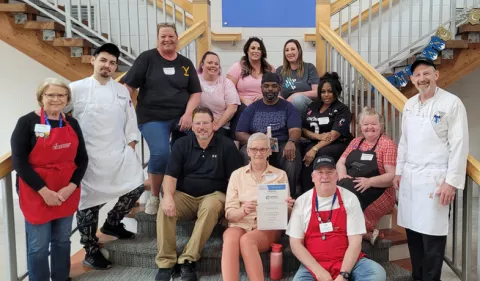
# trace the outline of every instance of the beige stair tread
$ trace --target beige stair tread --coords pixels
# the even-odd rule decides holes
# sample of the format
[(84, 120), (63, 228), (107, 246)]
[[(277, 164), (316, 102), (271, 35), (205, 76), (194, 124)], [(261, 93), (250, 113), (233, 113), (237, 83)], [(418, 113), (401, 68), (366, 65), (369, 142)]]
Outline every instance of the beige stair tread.
[(83, 55), (81, 58), (82, 63), (87, 63), (87, 64), (91, 62), (91, 58), (94, 56), (91, 55)]
[(469, 24), (464, 24), (459, 27), (459, 33), (462, 34), (460, 33), (476, 32), (480, 32), (480, 24), (475, 25)]
[(0, 12), (17, 13), (23, 13), (38, 14), (38, 11), (32, 7), (26, 4), (10, 4), (0, 3)]
[(468, 40), (448, 40), (450, 41), (446, 41), (446, 48), (449, 49), (464, 49), (468, 48)]
[(407, 242), (407, 237), (405, 232), (394, 229), (382, 229), (381, 232), (384, 236), (384, 240), (385, 239), (392, 241), (392, 246), (396, 245), (400, 245), (408, 243)]
[(50, 30), (61, 31), (65, 31), (65, 27), (59, 23), (58, 23), (54, 21), (26, 21), (23, 26), (25, 29), (38, 30)]
[(92, 44), (84, 39), (82, 38), (55, 38), (53, 42), (53, 46), (75, 47), (82, 47), (91, 48), (92, 46)]

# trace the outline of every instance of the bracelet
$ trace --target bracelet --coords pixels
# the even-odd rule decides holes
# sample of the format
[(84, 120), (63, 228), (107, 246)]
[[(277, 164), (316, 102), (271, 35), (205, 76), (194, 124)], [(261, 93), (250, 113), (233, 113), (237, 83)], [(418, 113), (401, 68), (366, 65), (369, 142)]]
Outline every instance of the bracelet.
[(317, 149), (315, 146), (311, 148), (316, 152), (318, 152), (318, 147)]

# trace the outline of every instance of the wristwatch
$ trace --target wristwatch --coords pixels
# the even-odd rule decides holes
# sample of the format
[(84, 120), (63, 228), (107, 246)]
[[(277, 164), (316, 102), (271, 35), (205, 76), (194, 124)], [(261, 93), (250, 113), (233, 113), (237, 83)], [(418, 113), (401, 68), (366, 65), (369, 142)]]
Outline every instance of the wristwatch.
[(295, 140), (292, 139), (288, 139), (288, 141), (290, 141), (294, 143), (295, 145)]
[(350, 274), (351, 273), (345, 272), (340, 272), (339, 275), (341, 275), (345, 280), (349, 280)]

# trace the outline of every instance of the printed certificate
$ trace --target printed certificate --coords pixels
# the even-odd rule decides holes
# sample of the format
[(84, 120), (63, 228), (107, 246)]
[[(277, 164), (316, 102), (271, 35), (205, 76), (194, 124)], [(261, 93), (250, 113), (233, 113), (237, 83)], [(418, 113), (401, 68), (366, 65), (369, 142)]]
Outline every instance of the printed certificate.
[(286, 184), (263, 184), (258, 186), (257, 201), (257, 228), (260, 230), (284, 230), (287, 228), (288, 220), (288, 204), (286, 201), (288, 198), (288, 194)]

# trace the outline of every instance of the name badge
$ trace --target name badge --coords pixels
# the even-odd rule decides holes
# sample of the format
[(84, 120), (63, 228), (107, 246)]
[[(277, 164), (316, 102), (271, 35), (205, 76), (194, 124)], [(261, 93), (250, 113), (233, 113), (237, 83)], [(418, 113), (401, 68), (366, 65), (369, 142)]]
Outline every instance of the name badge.
[(175, 68), (173, 67), (169, 67), (167, 68), (163, 68), (164, 74), (169, 75), (174, 75), (175, 73)]
[(373, 159), (374, 155), (372, 154), (370, 154), (362, 153), (361, 158), (362, 161), (371, 161)]
[(276, 179), (277, 177), (277, 175), (272, 173), (271, 174), (269, 173), (270, 174), (265, 174), (265, 181), (272, 181)]
[(330, 121), (329, 117), (322, 117), (318, 119), (319, 126), (320, 125), (325, 125), (329, 123)]
[(332, 232), (333, 230), (333, 226), (331, 222), (326, 222), (328, 223), (322, 223), (319, 225), (320, 231), (321, 233), (325, 233)]
[(36, 124), (34, 128), (34, 130), (36, 137), (47, 137), (50, 133), (51, 130), (51, 126), (50, 125), (40, 124)]

